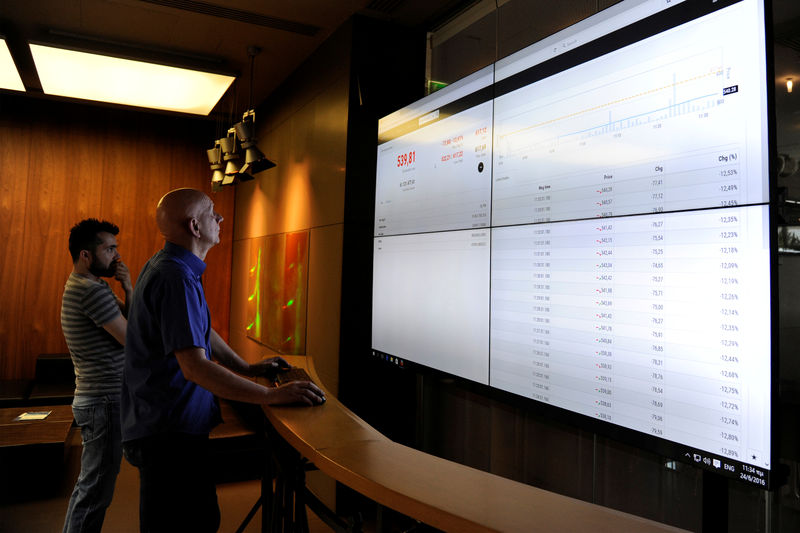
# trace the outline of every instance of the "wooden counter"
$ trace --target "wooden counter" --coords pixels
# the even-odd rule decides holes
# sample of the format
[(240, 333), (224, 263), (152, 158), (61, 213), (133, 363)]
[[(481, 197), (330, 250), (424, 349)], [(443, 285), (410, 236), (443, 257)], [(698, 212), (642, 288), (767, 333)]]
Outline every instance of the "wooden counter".
[[(622, 531), (650, 532), (683, 531), (673, 527), (537, 488), (430, 455), (395, 443), (374, 429), (344, 406), (326, 390), (327, 403), (314, 407), (264, 407), (265, 414), (277, 433), (304, 457), (329, 476), (383, 505), (427, 524), (446, 531), (515, 531), (526, 532), (583, 531), (616, 533)], [(289, 356), (287, 360), (293, 365), (304, 367), (320, 387), (324, 389), (309, 357)]]
[[(72, 409), (70, 405), (22, 407), (0, 409), (0, 447), (11, 447), (35, 445), (64, 445), (73, 421)], [(14, 419), (24, 412), (31, 412), (34, 411), (52, 411), (44, 420), (16, 421)]]

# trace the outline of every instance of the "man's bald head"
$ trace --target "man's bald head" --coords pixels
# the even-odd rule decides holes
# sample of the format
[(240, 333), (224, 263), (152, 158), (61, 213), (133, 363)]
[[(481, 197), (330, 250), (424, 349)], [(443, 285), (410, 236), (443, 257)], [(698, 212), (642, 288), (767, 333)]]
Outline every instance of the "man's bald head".
[(205, 259), (206, 254), (210, 248), (219, 243), (220, 227), (223, 217), (214, 210), (214, 203), (206, 194), (196, 189), (183, 188), (171, 191), (161, 198), (158, 204), (156, 214), (157, 226), (166, 240), (190, 251), (201, 259)]
[(157, 226), (165, 239), (179, 244), (187, 237), (191, 235), (189, 221), (193, 218), (197, 217), (200, 211), (210, 200), (206, 194), (196, 189), (182, 188), (171, 191), (162, 197), (157, 205), (156, 218)]

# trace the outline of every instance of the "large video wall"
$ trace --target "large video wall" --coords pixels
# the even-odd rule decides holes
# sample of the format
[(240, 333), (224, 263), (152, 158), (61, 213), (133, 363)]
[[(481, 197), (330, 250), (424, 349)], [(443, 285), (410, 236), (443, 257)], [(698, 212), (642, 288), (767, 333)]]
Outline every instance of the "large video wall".
[(771, 467), (772, 326), (768, 108), (764, 8), (762, 0), (626, 0), (380, 120), (375, 209), (372, 345), (374, 355), (433, 368), (667, 443), (679, 458), (759, 486), (768, 486)]

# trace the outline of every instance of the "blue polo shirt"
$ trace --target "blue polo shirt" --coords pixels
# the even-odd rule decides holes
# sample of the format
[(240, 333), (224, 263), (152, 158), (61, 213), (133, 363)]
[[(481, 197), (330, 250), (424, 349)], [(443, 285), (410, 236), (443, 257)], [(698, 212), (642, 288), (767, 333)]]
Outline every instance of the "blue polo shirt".
[(212, 393), (185, 378), (174, 354), (176, 350), (194, 347), (204, 348), (207, 359), (211, 358), (210, 333), (211, 328), (210, 315), (200, 279), (207, 265), (190, 251), (167, 241), (164, 248), (156, 253), (144, 266), (136, 283), (129, 312), (126, 340), (121, 402), (122, 430), (123, 442), (163, 433), (181, 433), (205, 436), (220, 420), (219, 406)]

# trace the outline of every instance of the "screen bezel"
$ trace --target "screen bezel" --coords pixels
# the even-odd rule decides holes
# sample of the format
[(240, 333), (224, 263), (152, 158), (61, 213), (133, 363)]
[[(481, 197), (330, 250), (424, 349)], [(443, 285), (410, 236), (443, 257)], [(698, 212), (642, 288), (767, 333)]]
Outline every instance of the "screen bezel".
[[(603, 54), (595, 50), (614, 50), (701, 16), (737, 3), (739, 0), (726, 1), (722, 0), (706, 7), (701, 14), (697, 14), (701, 2), (685, 1), (636, 22), (516, 74), (495, 81), (492, 86), (461, 97), (449, 105), (452, 111), (486, 97), (486, 91), (491, 89), (490, 100), (553, 73), (561, 71)], [(373, 348), (370, 354), (396, 368), (433, 377), (446, 377), (457, 381), (483, 395), (546, 417), (594, 432), (713, 472), (717, 470), (693, 459), (696, 451), (685, 445), (590, 417), (448, 373), (415, 361), (378, 351)], [(777, 217), (776, 172), (773, 163), (777, 155), (774, 114), (774, 86), (772, 82), (773, 64), (771, 21), (771, 6), (769, 0), (763, 0), (764, 28), (766, 107), (768, 114), (766, 148), (769, 165), (767, 179), (768, 201), (771, 310), (770, 371), (770, 469), (766, 471), (766, 485), (754, 484), (762, 488), (773, 489), (781, 482), (775, 477), (779, 469), (777, 412), (778, 408), (778, 334)], [(724, 473), (728, 477), (738, 479), (739, 469), (744, 462), (737, 461), (737, 473)], [(385, 131), (378, 135), (381, 143), (393, 136)], [(684, 22), (666, 22), (672, 14)], [(709, 457), (722, 458), (706, 452), (702, 453)]]

